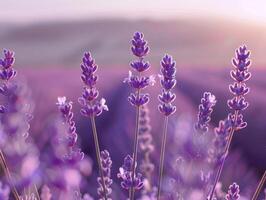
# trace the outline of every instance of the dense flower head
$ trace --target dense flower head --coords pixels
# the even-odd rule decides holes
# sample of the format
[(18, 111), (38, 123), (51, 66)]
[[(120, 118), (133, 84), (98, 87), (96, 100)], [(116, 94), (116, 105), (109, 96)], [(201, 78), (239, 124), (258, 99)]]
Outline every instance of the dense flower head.
[(79, 103), (80, 103), (82, 107), (81, 112), (82, 115), (89, 117), (95, 116), (99, 116), (103, 111), (104, 110), (108, 111), (108, 108), (106, 104), (106, 100), (103, 98), (99, 100), (97, 99), (99, 94), (99, 91), (95, 88), (98, 78), (98, 76), (94, 74), (97, 70), (97, 68), (98, 68), (89, 52), (85, 52), (82, 61), (81, 67), (82, 73), (81, 78), (85, 86), (82, 95), (83, 96), (79, 98)]
[[(133, 187), (134, 189), (138, 190), (142, 188), (143, 187), (142, 174), (138, 173), (135, 176), (133, 181), (132, 176), (133, 173), (132, 170), (133, 160), (131, 156), (129, 155), (127, 155), (124, 160), (124, 162), (123, 166), (119, 168), (119, 172), (117, 175), (118, 178), (122, 179), (121, 184), (122, 188), (128, 190)], [(137, 163), (135, 167), (136, 169), (137, 165)]]
[(230, 185), (229, 188), (228, 192), (226, 196), (226, 200), (239, 200), (240, 198), (240, 194), (239, 196), (240, 191), (239, 186), (235, 183), (234, 183)]
[(166, 116), (168, 116), (172, 114), (176, 111), (176, 107), (172, 105), (172, 103), (175, 99), (176, 95), (171, 91), (174, 87), (176, 84), (176, 77), (175, 79), (176, 73), (176, 66), (175, 68), (176, 63), (175, 62), (170, 55), (165, 55), (162, 60), (161, 63), (161, 74), (159, 75), (160, 79), (160, 82), (163, 89), (162, 88), (162, 92), (158, 97), (160, 102), (159, 107), (158, 106), (160, 112), (164, 114)]
[(71, 101), (67, 101), (66, 97), (58, 97), (58, 101), (57, 103), (59, 111), (61, 114), (63, 122), (64, 127), (66, 131), (65, 136), (62, 140), (65, 145), (66, 145), (67, 151), (65, 155), (63, 155), (63, 158), (65, 162), (71, 163), (71, 162), (75, 163), (83, 159), (84, 155), (84, 153), (78, 148), (76, 146), (78, 136), (76, 132), (76, 128), (75, 123), (73, 119), (74, 115), (72, 111), (72, 103)]
[(150, 68), (150, 64), (148, 62), (144, 61), (144, 56), (148, 55), (149, 47), (148, 48), (147, 43), (144, 39), (144, 35), (142, 33), (136, 32), (133, 37), (132, 44), (133, 45), (131, 49), (133, 53), (138, 59), (134, 61), (133, 60), (130, 64), (136, 74), (136, 75), (131, 71), (129, 71), (129, 73), (128, 77), (124, 79), (124, 83), (126, 83), (132, 88), (135, 90), (135, 93), (131, 93), (128, 98), (129, 102), (134, 106), (138, 107), (144, 105), (149, 102), (149, 94), (147, 94), (141, 93), (141, 89), (142, 90), (149, 86), (153, 86), (155, 83), (155, 78), (153, 75), (149, 76), (140, 75), (142, 74), (140, 73), (146, 71)]
[[(250, 104), (246, 101), (244, 96), (249, 92), (249, 88), (246, 86), (245, 82), (251, 77), (251, 73), (249, 72), (249, 68), (251, 64), (251, 62), (249, 58), (251, 52), (247, 50), (246, 46), (238, 47), (240, 48), (236, 50), (236, 58), (233, 58), (232, 62), (235, 69), (231, 71), (231, 76), (232, 78), (235, 82), (229, 86), (229, 88), (230, 92), (235, 96), (227, 102), (230, 109), (236, 112), (242, 111), (246, 109), (249, 105)], [(246, 127), (246, 123), (242, 121), (241, 123), (235, 122), (243, 119), (242, 115), (240, 118), (234, 119), (232, 120), (235, 120), (234, 124), (240, 124), (240, 126), (238, 127), (234, 127), (237, 129), (241, 129), (245, 127)]]
[[(109, 152), (106, 150), (102, 151), (101, 150), (100, 158), (101, 156), (101, 161), (103, 172), (104, 179), (104, 183), (106, 190), (106, 195), (108, 199), (109, 200), (111, 200), (110, 196), (112, 192), (111, 186), (113, 182), (111, 178), (111, 174), (112, 160), (111, 160)], [(105, 196), (104, 186), (103, 185), (101, 177), (98, 177), (99, 188), (98, 189), (98, 194), (100, 198), (100, 200), (104, 200)]]
[(139, 32), (136, 32), (133, 37), (132, 41), (132, 45), (131, 49), (133, 54), (136, 56), (141, 58), (147, 55), (149, 51), (149, 47), (147, 45), (147, 41), (144, 40), (144, 34)]
[(8, 50), (4, 50), (4, 58), (0, 59), (0, 68), (1, 66), (0, 73), (0, 78), (7, 81), (12, 78), (16, 76), (16, 72), (13, 68), (14, 63), (15, 61), (14, 52), (12, 52)]
[(195, 126), (195, 128), (198, 132), (199, 131), (203, 133), (206, 133), (208, 130), (209, 123), (211, 119), (211, 115), (213, 111), (213, 107), (215, 106), (216, 102), (216, 97), (212, 94), (210, 92), (206, 92), (203, 94), (203, 98), (201, 99), (201, 103), (199, 106), (198, 120)]

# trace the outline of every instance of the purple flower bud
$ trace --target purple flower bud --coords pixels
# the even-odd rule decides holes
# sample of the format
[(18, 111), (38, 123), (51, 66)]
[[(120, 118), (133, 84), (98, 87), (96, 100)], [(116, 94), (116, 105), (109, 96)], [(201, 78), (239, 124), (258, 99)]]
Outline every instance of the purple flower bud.
[(203, 94), (203, 98), (201, 99), (201, 103), (199, 106), (198, 121), (195, 126), (195, 129), (203, 133), (206, 133), (208, 130), (209, 123), (211, 119), (211, 114), (213, 111), (213, 107), (215, 106), (216, 102), (216, 97), (212, 94), (208, 92), (206, 92)]
[(144, 40), (144, 36), (143, 33), (137, 32), (136, 32), (133, 37), (132, 41), (132, 45), (131, 49), (133, 54), (136, 56), (141, 58), (147, 55), (149, 51), (149, 47), (147, 45), (147, 41)]
[[(124, 162), (123, 166), (119, 168), (119, 172), (117, 175), (117, 177), (122, 179), (121, 183), (121, 187), (127, 190), (128, 190), (133, 187), (137, 190), (141, 189), (143, 186), (142, 176), (140, 173), (136, 174), (132, 183), (132, 170), (133, 160), (131, 156), (129, 155), (127, 155), (124, 160)], [(136, 163), (136, 165), (135, 168), (137, 165)]]
[(149, 62), (146, 62), (142, 60), (138, 61), (135, 61), (131, 62), (131, 67), (135, 70), (139, 72), (143, 72), (147, 70), (150, 66)]
[(97, 82), (98, 77), (94, 74), (97, 70), (97, 66), (92, 58), (90, 53), (86, 52), (83, 57), (81, 67), (82, 73), (81, 78), (83, 82), (85, 85), (82, 96), (78, 100), (82, 107), (81, 112), (81, 114), (87, 117), (98, 116), (105, 110), (108, 111), (108, 107), (105, 103), (106, 101), (103, 97), (100, 101), (96, 98), (98, 98), (99, 92), (95, 87)]
[(16, 76), (16, 71), (12, 68), (14, 64), (15, 61), (14, 52), (12, 52), (8, 50), (4, 50), (4, 58), (2, 59), (0, 59), (0, 67), (3, 67), (0, 70), (0, 78), (3, 80), (8, 80)]
[(131, 93), (129, 97), (128, 98), (129, 102), (134, 106), (142, 106), (148, 103), (149, 101), (149, 95), (147, 94), (140, 94), (139, 96), (135, 94)]
[[(101, 152), (101, 161), (103, 172), (104, 180), (104, 184), (107, 191), (106, 190), (106, 195), (108, 199), (109, 200), (111, 200), (111, 198), (109, 198), (112, 192), (111, 186), (113, 182), (111, 178), (111, 172), (112, 160), (111, 160), (109, 152), (106, 150), (102, 151)], [(101, 177), (98, 177), (99, 188), (98, 189), (98, 193), (100, 197), (100, 200), (104, 200), (105, 196), (105, 193)]]
[(175, 78), (176, 72), (175, 61), (173, 61), (171, 56), (167, 55), (165, 55), (162, 60), (161, 63), (161, 75), (159, 75), (159, 77), (161, 80), (161, 85), (163, 89), (161, 94), (158, 97), (161, 104), (159, 104), (159, 111), (165, 115), (166, 116), (168, 116), (172, 114), (176, 111), (176, 107), (171, 104), (175, 99), (175, 93), (174, 95), (171, 91), (176, 84), (176, 82)]
[(228, 192), (226, 196), (226, 200), (239, 200), (240, 198), (239, 192), (240, 192), (239, 186), (235, 183), (233, 183), (233, 184), (229, 186), (229, 188)]

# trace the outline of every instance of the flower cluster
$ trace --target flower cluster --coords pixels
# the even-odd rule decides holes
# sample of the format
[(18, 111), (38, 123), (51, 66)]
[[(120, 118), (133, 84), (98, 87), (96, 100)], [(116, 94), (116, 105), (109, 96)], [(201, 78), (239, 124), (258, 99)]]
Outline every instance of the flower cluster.
[(235, 183), (233, 183), (233, 184), (229, 186), (229, 188), (228, 192), (226, 196), (226, 200), (239, 200), (240, 198), (239, 192), (240, 192), (239, 186)]
[(214, 129), (215, 135), (214, 141), (213, 142), (213, 146), (209, 151), (209, 161), (215, 165), (213, 166), (219, 166), (224, 159), (224, 158), (226, 155), (226, 154), (225, 150), (229, 134), (230, 131), (232, 126), (232, 123), (230, 118), (226, 118), (228, 119), (222, 120), (219, 122), (219, 126)]
[(1, 66), (0, 74), (0, 78), (3, 80), (7, 81), (16, 76), (16, 72), (13, 68), (13, 65), (15, 61), (14, 52), (12, 52), (8, 50), (4, 50), (4, 58), (2, 59), (0, 59), (0, 68)]
[(144, 57), (148, 54), (149, 50), (147, 43), (144, 39), (144, 35), (142, 33), (136, 32), (133, 37), (132, 41), (132, 45), (131, 49), (133, 54), (138, 58), (138, 60), (131, 62), (131, 66), (137, 74), (138, 75), (134, 75), (131, 71), (129, 71), (129, 75), (128, 77), (124, 79), (124, 82), (129, 84), (130, 86), (136, 90), (136, 92), (135, 93), (131, 93), (128, 99), (130, 103), (134, 106), (141, 106), (149, 102), (149, 94), (147, 94), (141, 93), (141, 90), (146, 88), (147, 86), (154, 85), (155, 81), (155, 80), (154, 76), (141, 76), (141, 73), (146, 71), (149, 69), (150, 65), (148, 62), (144, 61)]
[(170, 91), (174, 88), (174, 87), (176, 84), (176, 78), (175, 80), (176, 72), (175, 61), (173, 61), (172, 57), (168, 55), (165, 55), (162, 60), (161, 63), (161, 75), (159, 75), (159, 76), (161, 80), (160, 82), (163, 89), (161, 94), (159, 96), (160, 105), (159, 106), (159, 111), (165, 115), (166, 116), (168, 116), (172, 114), (176, 111), (176, 107), (172, 105), (172, 102), (175, 100), (176, 96), (175, 94)]
[(208, 130), (209, 123), (211, 119), (211, 114), (213, 111), (213, 107), (215, 106), (216, 102), (216, 97), (212, 94), (210, 92), (206, 92), (203, 94), (203, 98), (201, 99), (201, 103), (199, 106), (198, 120), (195, 126), (195, 129), (200, 132), (202, 133), (206, 133)]
[(236, 50), (236, 58), (233, 59), (232, 62), (235, 68), (235, 69), (231, 71), (231, 76), (232, 78), (235, 82), (231, 85), (229, 87), (230, 92), (233, 93), (234, 97), (230, 100), (229, 99), (228, 104), (229, 108), (233, 110), (236, 114), (231, 116), (232, 121), (234, 130), (237, 130), (245, 128), (247, 124), (246, 122), (243, 122), (243, 118), (242, 114), (238, 114), (239, 111), (243, 111), (244, 110), (248, 107), (249, 103), (247, 102), (246, 101), (244, 96), (249, 92), (249, 88), (248, 88), (245, 83), (251, 76), (251, 72), (250, 74), (249, 69), (251, 62), (249, 58), (251, 52), (247, 50), (246, 46), (243, 46)]
[(81, 114), (88, 117), (95, 116), (99, 116), (103, 111), (104, 110), (108, 111), (108, 108), (106, 104), (106, 100), (104, 99), (97, 100), (99, 93), (95, 86), (99, 76), (95, 75), (95, 71), (96, 72), (98, 67), (94, 62), (94, 61), (89, 52), (86, 52), (83, 57), (81, 67), (82, 71), (82, 75), (81, 78), (83, 82), (85, 85), (84, 90), (82, 94), (82, 97), (79, 98), (79, 102), (83, 108), (81, 110)]
[(58, 101), (57, 103), (59, 111), (61, 114), (64, 126), (66, 133), (65, 137), (63, 139), (64, 144), (65, 142), (66, 148), (67, 150), (65, 155), (63, 155), (63, 159), (66, 163), (70, 163), (74, 164), (82, 160), (84, 156), (84, 153), (78, 148), (76, 146), (78, 136), (77, 136), (75, 123), (73, 119), (74, 113), (73, 115), (72, 108), (72, 103), (71, 101), (67, 101), (66, 97), (58, 97)]
[[(128, 190), (133, 187), (134, 189), (138, 190), (142, 188), (143, 186), (142, 176), (139, 172), (137, 175), (133, 175), (135, 176), (134, 179), (132, 177), (132, 170), (133, 160), (131, 156), (129, 155), (127, 155), (124, 160), (124, 162), (123, 166), (119, 168), (119, 172), (117, 175), (117, 177), (122, 179), (121, 183), (121, 187), (127, 190)], [(131, 181), (133, 180), (133, 182)], [(136, 169), (136, 166), (135, 167)]]
[(151, 133), (151, 128), (150, 124), (149, 111), (147, 105), (145, 105), (141, 107), (139, 123), (140, 124), (139, 131), (139, 144), (140, 150), (143, 155), (143, 159), (140, 165), (140, 168), (146, 181), (144, 185), (144, 189), (147, 190), (151, 190), (151, 177), (155, 167), (153, 163), (151, 161), (150, 155), (154, 150), (153, 139)]
[[(111, 198), (109, 198), (112, 192), (111, 185), (113, 182), (111, 178), (111, 172), (112, 160), (111, 160), (109, 152), (106, 150), (102, 151), (101, 152), (101, 162), (103, 171), (104, 181), (105, 186), (107, 191), (106, 190), (106, 195), (108, 199), (109, 200), (111, 200)], [(100, 200), (104, 200), (105, 196), (104, 186), (103, 186), (101, 177), (98, 177), (99, 188), (98, 189), (98, 193), (100, 197)]]

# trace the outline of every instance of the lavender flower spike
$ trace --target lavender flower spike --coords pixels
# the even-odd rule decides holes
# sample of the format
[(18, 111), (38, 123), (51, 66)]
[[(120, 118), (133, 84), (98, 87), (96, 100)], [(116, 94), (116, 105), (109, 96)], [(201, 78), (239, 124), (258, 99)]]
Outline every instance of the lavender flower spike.
[(216, 97), (212, 94), (210, 92), (206, 92), (203, 94), (203, 98), (201, 99), (201, 103), (199, 106), (198, 121), (195, 126), (195, 129), (200, 132), (202, 133), (206, 133), (208, 130), (209, 123), (211, 119), (211, 114), (213, 111), (213, 107), (215, 106), (216, 102)]
[(165, 152), (166, 142), (167, 133), (168, 121), (169, 116), (173, 114), (176, 110), (176, 107), (172, 104), (176, 97), (176, 95), (171, 91), (174, 87), (176, 84), (176, 66), (175, 68), (176, 63), (175, 62), (170, 55), (165, 55), (162, 60), (161, 63), (161, 75), (159, 75), (160, 79), (161, 79), (162, 93), (158, 96), (160, 103), (158, 107), (160, 112), (165, 116), (162, 142), (160, 154), (159, 176), (157, 199), (160, 199), (161, 187), (163, 175), (164, 163)]
[(16, 76), (16, 72), (12, 67), (15, 61), (14, 52), (12, 52), (8, 50), (4, 50), (4, 58), (2, 59), (0, 59), (0, 68), (1, 66), (0, 73), (0, 78), (7, 81), (12, 78)]
[(229, 186), (229, 188), (228, 192), (226, 196), (226, 200), (239, 200), (240, 198), (239, 191), (240, 193), (239, 186), (235, 183), (233, 183), (233, 184)]
[[(136, 107), (136, 124), (134, 138), (134, 144), (132, 156), (133, 158), (131, 182), (134, 182), (135, 172), (136, 168), (134, 167), (137, 162), (138, 145), (139, 127), (139, 123), (140, 107), (148, 103), (149, 101), (149, 94), (141, 92), (147, 87), (154, 85), (155, 81), (154, 76), (145, 76), (141, 74), (146, 71), (150, 68), (150, 64), (148, 62), (144, 61), (144, 57), (148, 54), (149, 50), (147, 43), (144, 39), (144, 35), (142, 33), (136, 32), (133, 37), (131, 50), (133, 54), (137, 57), (137, 60), (131, 62), (131, 66), (135, 73), (134, 75), (130, 70), (129, 72), (129, 76), (123, 80), (128, 84), (135, 91), (129, 95), (128, 99), (131, 104)], [(129, 195), (130, 200), (134, 200), (134, 189), (132, 185)]]
[[(133, 160), (131, 156), (129, 155), (127, 155), (124, 160), (124, 162), (123, 166), (119, 168), (119, 172), (117, 175), (117, 177), (122, 179), (121, 183), (121, 187), (127, 190), (131, 189), (132, 187), (137, 190), (141, 189), (143, 186), (142, 176), (139, 172), (136, 176), (135, 174), (133, 179), (132, 177), (133, 175), (132, 167), (133, 163)], [(137, 165), (136, 163), (135, 167), (135, 169)]]
[(84, 55), (82, 65), (81, 63), (82, 74), (81, 78), (84, 84), (85, 84), (84, 89), (82, 96), (82, 97), (79, 98), (79, 102), (83, 108), (81, 110), (81, 114), (88, 117), (95, 116), (99, 116), (103, 111), (104, 110), (108, 111), (108, 107), (105, 103), (105, 99), (97, 100), (97, 98), (99, 94), (99, 92), (95, 86), (99, 76), (95, 75), (95, 71), (96, 72), (98, 67), (94, 62), (94, 61), (89, 52), (86, 52)]
[(171, 56), (167, 55), (165, 55), (162, 60), (161, 63), (161, 75), (159, 75), (159, 76), (161, 80), (161, 85), (163, 89), (161, 94), (159, 96), (160, 105), (159, 106), (159, 111), (165, 115), (166, 116), (168, 116), (174, 113), (176, 109), (176, 107), (172, 105), (172, 103), (175, 99), (176, 95), (170, 91), (175, 87), (176, 83), (175, 77), (176, 73), (175, 61), (173, 61)]
[(243, 115), (239, 112), (245, 110), (250, 104), (246, 101), (244, 96), (249, 92), (249, 88), (246, 86), (245, 82), (251, 77), (251, 73), (249, 72), (249, 68), (251, 64), (251, 60), (249, 59), (250, 53), (247, 49), (245, 45), (236, 50), (236, 58), (233, 58), (232, 63), (235, 69), (231, 71), (231, 76), (234, 81), (234, 83), (228, 87), (230, 91), (235, 96), (230, 100), (227, 103), (229, 107), (232, 111), (228, 116), (231, 125), (229, 129), (229, 134), (226, 140), (226, 144), (223, 157), (219, 168), (216, 174), (214, 182), (213, 187), (210, 194), (210, 200), (212, 200), (217, 182), (219, 181), (226, 157), (228, 153), (235, 130), (236, 131), (245, 128), (247, 125), (247, 123), (243, 121)]
[(105, 185), (104, 172), (101, 161), (100, 149), (98, 137), (95, 120), (95, 117), (100, 115), (103, 111), (104, 110), (108, 111), (108, 108), (106, 104), (106, 100), (102, 98), (101, 100), (98, 100), (99, 91), (96, 89), (96, 85), (98, 78), (98, 76), (94, 74), (97, 70), (97, 66), (94, 62), (93, 58), (92, 58), (90, 53), (86, 52), (83, 57), (81, 67), (82, 73), (81, 78), (85, 86), (83, 92), (82, 97), (79, 98), (79, 103), (82, 105), (81, 114), (87, 117), (90, 117), (91, 124), (94, 140), (94, 145), (95, 145), (97, 161), (99, 169), (103, 191), (104, 200), (108, 200), (107, 194), (108, 192)]
[(132, 45), (131, 49), (133, 54), (139, 59), (136, 60), (131, 62), (131, 66), (133, 70), (138, 74), (134, 75), (131, 70), (130, 72), (129, 70), (129, 75), (128, 77), (124, 79), (124, 82), (130, 84), (128, 85), (137, 91), (135, 93), (131, 93), (128, 99), (130, 103), (134, 106), (138, 107), (147, 103), (148, 103), (149, 99), (149, 95), (147, 94), (141, 94), (140, 91), (141, 90), (151, 85), (154, 85), (155, 81), (155, 80), (154, 76), (141, 76), (141, 73), (147, 71), (150, 67), (150, 66), (149, 62), (144, 61), (144, 57), (148, 54), (149, 50), (149, 48), (147, 45), (147, 41), (144, 40), (144, 36), (142, 33), (136, 32), (133, 37), (132, 41)]
[[(109, 152), (106, 150), (102, 151), (101, 152), (101, 160), (103, 171), (104, 177), (104, 181), (106, 188), (107, 192), (106, 194), (108, 198), (108, 200), (111, 200), (111, 198), (109, 198), (112, 192), (111, 185), (113, 182), (111, 178), (111, 172), (112, 160), (111, 160)], [(104, 200), (104, 190), (101, 178), (100, 176), (98, 179), (99, 186), (98, 191), (98, 195), (99, 193), (100, 199), (98, 200)]]
[(80, 161), (84, 158), (84, 153), (78, 148), (76, 146), (78, 136), (77, 136), (75, 123), (73, 119), (74, 113), (73, 115), (72, 108), (72, 102), (66, 100), (66, 97), (58, 97), (58, 103), (57, 101), (58, 108), (62, 116), (63, 123), (67, 132), (64, 142), (66, 143), (66, 153), (67, 154), (63, 155), (63, 160), (68, 163), (73, 164), (74, 164)]

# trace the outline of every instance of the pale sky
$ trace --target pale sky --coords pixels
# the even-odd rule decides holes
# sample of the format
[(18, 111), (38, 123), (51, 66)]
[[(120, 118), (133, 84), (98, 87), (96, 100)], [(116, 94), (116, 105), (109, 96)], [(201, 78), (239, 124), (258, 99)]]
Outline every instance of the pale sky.
[(266, 23), (266, 0), (0, 0), (0, 21), (22, 21), (26, 22), (31, 21), (64, 20), (78, 19), (107, 18), (111, 17), (136, 19), (143, 18), (168, 19), (168, 18), (201, 16), (208, 17), (212, 16), (223, 17), (236, 20), (254, 21)]

